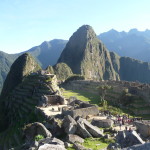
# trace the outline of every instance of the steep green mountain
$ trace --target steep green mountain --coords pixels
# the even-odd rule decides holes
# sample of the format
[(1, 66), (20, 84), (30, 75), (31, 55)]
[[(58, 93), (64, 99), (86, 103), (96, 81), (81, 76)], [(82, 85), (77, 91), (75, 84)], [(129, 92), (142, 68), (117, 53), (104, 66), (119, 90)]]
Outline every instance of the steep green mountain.
[(108, 51), (105, 47), (103, 43), (98, 39), (94, 31), (91, 26), (86, 25), (84, 25), (78, 29), (71, 37), (69, 40), (58, 61), (59, 63), (62, 62), (66, 63), (72, 70), (74, 74), (80, 74), (85, 76), (85, 78), (90, 79), (100, 80), (103, 79), (117, 80), (120, 78), (119, 77), (116, 73), (112, 65), (111, 59), (110, 55)]
[(109, 31), (101, 34), (97, 37), (102, 40), (106, 46), (110, 51), (114, 51), (115, 52), (121, 56), (125, 56), (140, 60), (147, 62), (150, 62), (150, 30), (140, 31), (139, 31), (136, 29), (132, 29), (128, 32), (119, 32), (113, 29)]
[[(72, 69), (73, 73), (78, 74), (84, 75), (86, 79), (103, 80), (118, 80), (137, 81), (150, 83), (150, 63), (144, 62), (134, 59), (127, 57), (121, 57), (117, 55), (117, 54), (113, 52), (109, 52), (105, 47), (103, 43), (97, 38), (93, 30), (90, 26), (86, 25), (85, 25), (81, 27), (73, 34), (62, 53), (58, 61), (59, 62), (63, 62), (67, 64)], [(114, 30), (111, 31), (111, 36), (116, 38), (117, 39), (126, 35), (124, 32), (119, 34)], [(135, 31), (130, 31), (132, 36), (132, 32), (137, 32)], [(110, 41), (112, 40), (111, 38)]]
[(24, 53), (24, 54), (18, 57), (11, 67), (11, 68), (8, 74), (4, 83), (3, 88), (1, 93), (1, 97), (4, 97), (8, 95), (16, 86), (22, 82), (23, 78), (33, 72), (35, 72), (41, 69), (40, 66), (39, 66), (31, 55), (27, 53)]

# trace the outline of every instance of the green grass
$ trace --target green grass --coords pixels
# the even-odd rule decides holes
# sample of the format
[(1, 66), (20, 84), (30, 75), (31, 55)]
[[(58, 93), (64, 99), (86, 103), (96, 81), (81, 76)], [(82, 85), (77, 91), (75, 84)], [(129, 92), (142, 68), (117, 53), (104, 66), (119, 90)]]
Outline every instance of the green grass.
[(90, 93), (82, 91), (77, 90), (71, 91), (73, 90), (64, 90), (63, 95), (67, 98), (71, 97), (72, 96), (73, 96), (80, 100), (85, 101), (90, 101), (90, 103), (97, 104), (100, 102), (100, 96)]
[(111, 142), (113, 141), (109, 141), (102, 138), (86, 138), (83, 144), (84, 147), (88, 148), (92, 148), (92, 150), (97, 150), (106, 148), (110, 142)]

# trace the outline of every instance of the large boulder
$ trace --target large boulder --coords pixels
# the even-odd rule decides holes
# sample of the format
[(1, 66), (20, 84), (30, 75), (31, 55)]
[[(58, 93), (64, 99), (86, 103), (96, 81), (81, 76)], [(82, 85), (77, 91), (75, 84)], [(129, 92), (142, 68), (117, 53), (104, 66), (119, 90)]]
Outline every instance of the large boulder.
[(68, 142), (73, 144), (74, 143), (78, 142), (79, 143), (83, 143), (84, 141), (85, 140), (77, 135), (69, 134), (68, 137)]
[(142, 121), (144, 122), (135, 121), (137, 122), (134, 122), (135, 125), (141, 135), (145, 137), (149, 137), (150, 135), (150, 122)]
[(40, 146), (38, 150), (66, 150), (66, 148), (64, 146), (60, 145), (49, 144), (45, 144), (41, 146)]
[(25, 126), (24, 133), (25, 137), (27, 141), (33, 141), (36, 135), (41, 135), (45, 137), (46, 139), (46, 137), (50, 137), (53, 135), (50, 133), (51, 132), (47, 130), (45, 126), (41, 123), (37, 122), (33, 123), (32, 123)]
[(120, 150), (121, 148), (119, 144), (117, 143), (111, 143), (107, 146), (107, 150)]
[(77, 123), (76, 122), (71, 116), (67, 115), (64, 119), (63, 121), (63, 125), (64, 129), (67, 134), (74, 134), (76, 131), (77, 127)]
[(40, 146), (46, 144), (51, 144), (60, 145), (64, 146), (64, 142), (54, 137), (54, 138), (47, 137), (47, 138), (40, 140), (39, 143)]
[(83, 139), (84, 138), (92, 137), (92, 136), (86, 129), (83, 122), (82, 122), (78, 120), (77, 123), (77, 127), (76, 134), (80, 135)]
[(122, 148), (128, 147), (131, 146), (138, 144), (144, 144), (145, 143), (137, 133), (136, 131), (119, 131), (117, 136), (116, 137), (117, 144), (118, 142)]
[(150, 143), (146, 143), (144, 144), (140, 144), (129, 147), (121, 149), (123, 150), (150, 150)]
[(91, 124), (100, 128), (109, 128), (113, 126), (113, 121), (110, 119), (105, 119), (101, 120), (92, 120)]
[(100, 137), (104, 136), (103, 131), (104, 130), (101, 130), (97, 127), (92, 125), (91, 123), (84, 119), (80, 118), (79, 121), (82, 121), (84, 123), (85, 127), (90, 134), (94, 137)]
[(75, 149), (76, 150), (92, 150), (87, 148), (86, 148), (83, 146), (77, 143), (73, 144), (73, 146)]

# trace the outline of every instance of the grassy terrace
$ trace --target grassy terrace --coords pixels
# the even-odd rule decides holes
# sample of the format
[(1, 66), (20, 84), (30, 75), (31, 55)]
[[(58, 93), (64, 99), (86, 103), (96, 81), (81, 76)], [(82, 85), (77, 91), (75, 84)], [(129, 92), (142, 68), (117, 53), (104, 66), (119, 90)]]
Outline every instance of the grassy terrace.
[[(99, 105), (100, 101), (100, 97), (99, 95), (91, 94), (93, 93), (88, 93), (84, 91), (80, 90), (81, 91), (77, 90), (73, 90), (75, 91), (69, 90), (65, 90), (64, 88), (63, 95), (65, 98), (70, 98), (68, 97), (74, 96), (78, 99), (84, 101), (89, 101), (90, 103)], [(107, 108), (111, 113), (115, 115), (118, 114), (129, 113), (129, 110), (127, 109), (123, 109), (123, 110), (119, 108), (109, 105), (108, 104), (108, 108)], [(103, 107), (99, 107), (100, 110), (103, 110)]]
[(73, 90), (75, 91), (69, 90), (64, 90), (63, 94), (64, 96), (64, 97), (68, 98), (72, 96), (73, 96), (80, 100), (84, 101), (88, 101), (93, 104), (98, 104), (100, 99), (101, 98), (97, 95), (85, 92), (80, 90), (81, 91), (77, 90)]

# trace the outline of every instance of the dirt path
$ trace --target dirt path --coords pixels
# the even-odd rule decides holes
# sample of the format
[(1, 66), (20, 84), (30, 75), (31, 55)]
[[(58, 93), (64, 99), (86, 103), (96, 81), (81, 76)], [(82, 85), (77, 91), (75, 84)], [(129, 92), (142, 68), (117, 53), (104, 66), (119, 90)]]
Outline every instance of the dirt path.
[[(61, 111), (62, 108), (68, 106), (66, 105), (58, 105), (60, 106), (55, 105), (54, 106), (42, 107), (39, 108), (44, 112), (46, 116), (53, 116), (59, 114), (63, 113)], [(60, 111), (59, 109), (60, 107)]]

